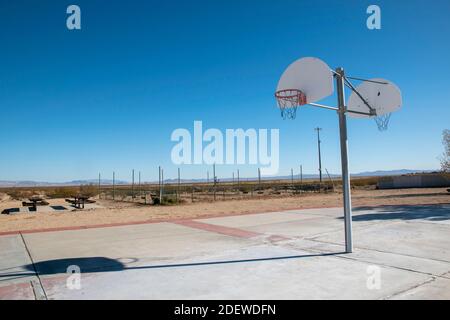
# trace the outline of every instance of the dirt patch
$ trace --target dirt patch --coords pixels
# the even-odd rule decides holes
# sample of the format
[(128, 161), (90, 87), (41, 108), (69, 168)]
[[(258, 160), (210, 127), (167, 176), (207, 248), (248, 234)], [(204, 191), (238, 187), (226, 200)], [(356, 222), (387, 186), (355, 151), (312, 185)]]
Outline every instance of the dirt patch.
[(5, 193), (0, 193), (0, 204), (1, 202), (5, 202), (9, 200), (10, 200), (10, 196)]

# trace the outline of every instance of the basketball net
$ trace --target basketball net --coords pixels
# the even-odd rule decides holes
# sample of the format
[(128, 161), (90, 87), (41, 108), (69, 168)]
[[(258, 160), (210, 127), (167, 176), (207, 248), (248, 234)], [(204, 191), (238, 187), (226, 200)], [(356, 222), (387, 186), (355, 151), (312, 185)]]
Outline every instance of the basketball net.
[(306, 99), (306, 95), (301, 91), (296, 89), (286, 89), (275, 92), (275, 96), (277, 100), (278, 106), (281, 112), (282, 119), (295, 119), (296, 113), (298, 107), (307, 103)]
[(375, 121), (378, 127), (379, 131), (386, 131), (388, 128), (389, 121), (390, 119), (391, 113), (388, 113), (378, 116), (375, 117)]

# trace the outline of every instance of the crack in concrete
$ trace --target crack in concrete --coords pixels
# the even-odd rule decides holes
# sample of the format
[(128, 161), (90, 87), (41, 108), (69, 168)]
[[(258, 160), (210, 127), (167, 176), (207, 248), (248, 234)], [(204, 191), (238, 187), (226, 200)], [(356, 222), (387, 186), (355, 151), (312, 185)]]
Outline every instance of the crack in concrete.
[(390, 295), (389, 295), (379, 299), (381, 300), (386, 300), (394, 298), (394, 297), (420, 287), (426, 284), (434, 282), (434, 281), (438, 278), (433, 276), (433, 277), (415, 285), (403, 290), (401, 290)]
[(37, 270), (30, 251), (22, 234), (21, 232), (20, 234), (21, 238), (26, 251), (31, 262), (36, 276), (37, 280), (31, 280), (30, 283), (33, 289), (34, 294), (36, 300), (47, 300), (47, 296), (44, 289), (43, 285)]
[[(388, 251), (381, 250), (365, 247), (363, 247), (359, 246), (358, 249), (362, 249), (364, 250), (378, 252), (396, 255), (420, 259), (424, 259), (432, 261), (440, 262), (448, 264), (450, 264), (450, 261), (446, 260), (437, 259), (433, 258), (416, 256), (408, 254), (401, 253)], [(340, 243), (326, 241), (314, 239), (305, 239), (307, 240), (320, 243), (336, 245), (342, 245), (344, 244)]]

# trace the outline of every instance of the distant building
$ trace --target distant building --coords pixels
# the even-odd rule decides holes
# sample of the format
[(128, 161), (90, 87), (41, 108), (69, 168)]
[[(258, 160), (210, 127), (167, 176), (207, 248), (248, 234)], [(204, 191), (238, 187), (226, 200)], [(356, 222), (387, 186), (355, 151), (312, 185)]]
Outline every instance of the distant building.
[(421, 188), (444, 187), (450, 187), (450, 174), (440, 173), (434, 173), (432, 174), (416, 174), (397, 176), (380, 177), (376, 187), (379, 189), (384, 189), (407, 188)]

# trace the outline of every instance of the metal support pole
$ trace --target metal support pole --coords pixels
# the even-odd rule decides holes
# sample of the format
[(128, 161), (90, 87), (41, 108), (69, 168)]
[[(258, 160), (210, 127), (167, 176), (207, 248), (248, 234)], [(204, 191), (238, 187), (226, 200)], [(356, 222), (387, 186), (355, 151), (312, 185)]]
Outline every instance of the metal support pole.
[(343, 194), (345, 229), (345, 248), (347, 253), (351, 253), (353, 251), (352, 236), (352, 210), (351, 205), (350, 182), (350, 178), (348, 166), (348, 143), (347, 134), (345, 96), (344, 85), (345, 87), (344, 78), (344, 68), (336, 68), (336, 81), (338, 100), (339, 112), (338, 110), (339, 119), (340, 139), (342, 174)]
[(100, 200), (101, 188), (101, 174), (99, 173), (98, 188), (99, 198)]

